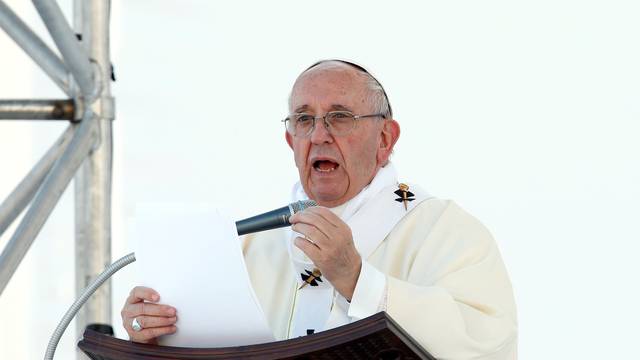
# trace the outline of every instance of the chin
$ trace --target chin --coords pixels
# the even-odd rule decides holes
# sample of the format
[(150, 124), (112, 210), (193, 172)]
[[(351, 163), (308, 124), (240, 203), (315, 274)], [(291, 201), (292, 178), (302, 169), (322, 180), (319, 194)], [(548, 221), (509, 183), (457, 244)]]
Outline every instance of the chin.
[(309, 195), (312, 195), (314, 200), (320, 204), (331, 203), (335, 202), (340, 200), (340, 198), (345, 194), (340, 194), (336, 193), (335, 188), (330, 189), (324, 188), (319, 189), (316, 187), (312, 187)]
[(316, 189), (312, 189), (311, 192), (317, 201), (332, 201), (336, 200), (341, 196), (330, 191), (324, 191)]

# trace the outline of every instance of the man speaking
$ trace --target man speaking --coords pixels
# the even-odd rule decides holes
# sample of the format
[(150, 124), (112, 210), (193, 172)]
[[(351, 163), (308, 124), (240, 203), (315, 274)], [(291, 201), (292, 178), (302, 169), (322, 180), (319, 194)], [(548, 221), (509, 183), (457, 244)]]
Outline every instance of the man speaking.
[[(292, 189), (292, 201), (312, 199), (318, 204), (290, 217), (291, 227), (252, 234), (245, 237), (243, 248), (247, 266), (254, 289), (276, 338), (283, 339), (307, 335), (342, 325), (385, 311), (430, 353), (440, 359), (515, 359), (517, 348), (517, 323), (512, 288), (495, 242), (484, 226), (453, 202), (432, 197), (418, 186), (399, 177), (389, 158), (400, 135), (400, 126), (394, 119), (386, 93), (379, 82), (363, 68), (353, 63), (337, 60), (317, 62), (302, 73), (295, 82), (289, 100), (289, 114), (284, 121), (286, 141), (292, 149), (300, 180)], [(121, 312), (124, 326), (133, 342), (155, 343), (157, 337), (175, 332), (176, 308), (158, 302), (161, 295), (149, 288), (136, 287), (131, 292)]]

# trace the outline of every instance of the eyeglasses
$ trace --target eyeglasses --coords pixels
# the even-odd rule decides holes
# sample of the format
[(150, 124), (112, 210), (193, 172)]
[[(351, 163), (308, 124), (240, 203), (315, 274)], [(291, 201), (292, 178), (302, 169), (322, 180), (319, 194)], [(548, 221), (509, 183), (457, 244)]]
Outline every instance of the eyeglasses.
[(285, 125), (286, 130), (292, 135), (298, 137), (306, 137), (310, 135), (315, 128), (317, 119), (322, 119), (325, 127), (329, 133), (335, 136), (343, 136), (349, 134), (356, 128), (357, 120), (364, 118), (368, 118), (379, 117), (386, 118), (384, 114), (379, 113), (366, 115), (354, 115), (353, 113), (345, 111), (335, 111), (326, 113), (324, 116), (315, 116), (303, 113), (296, 113), (290, 115), (282, 121)]

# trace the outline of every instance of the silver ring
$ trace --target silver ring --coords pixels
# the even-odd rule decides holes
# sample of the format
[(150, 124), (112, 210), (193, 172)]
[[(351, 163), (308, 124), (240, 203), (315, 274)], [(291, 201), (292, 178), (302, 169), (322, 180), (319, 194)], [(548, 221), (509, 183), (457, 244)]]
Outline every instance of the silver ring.
[(143, 328), (139, 322), (138, 322), (137, 318), (134, 318), (131, 325), (132, 329), (137, 332), (141, 331)]

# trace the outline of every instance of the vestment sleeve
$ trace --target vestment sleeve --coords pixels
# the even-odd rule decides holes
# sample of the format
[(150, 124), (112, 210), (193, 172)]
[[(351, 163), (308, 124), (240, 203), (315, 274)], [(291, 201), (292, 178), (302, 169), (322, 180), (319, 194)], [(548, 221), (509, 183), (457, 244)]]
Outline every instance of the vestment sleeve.
[(362, 273), (365, 280), (357, 285), (349, 311), (352, 320), (364, 318), (382, 310), (386, 311), (397, 323), (434, 356), (439, 359), (489, 359), (493, 360), (516, 359), (517, 335), (516, 311), (511, 284), (497, 247), (490, 233), (478, 221), (451, 202), (428, 233), (412, 230), (420, 227), (420, 214), (414, 215), (416, 226), (403, 228), (400, 232), (391, 236), (416, 245), (412, 250), (397, 257), (385, 260), (399, 264), (383, 272), (363, 261)]
[(452, 202), (444, 211), (419, 248), (407, 273), (396, 276), (387, 276), (387, 295), (386, 312), (430, 352), (439, 359), (515, 359), (517, 338), (516, 312), (511, 284), (497, 247), (490, 233), (479, 222)]
[(353, 321), (362, 319), (372, 315), (378, 312), (386, 310), (386, 303), (387, 283), (386, 276), (380, 271), (364, 260), (363, 259), (360, 273), (348, 310), (347, 314)]

